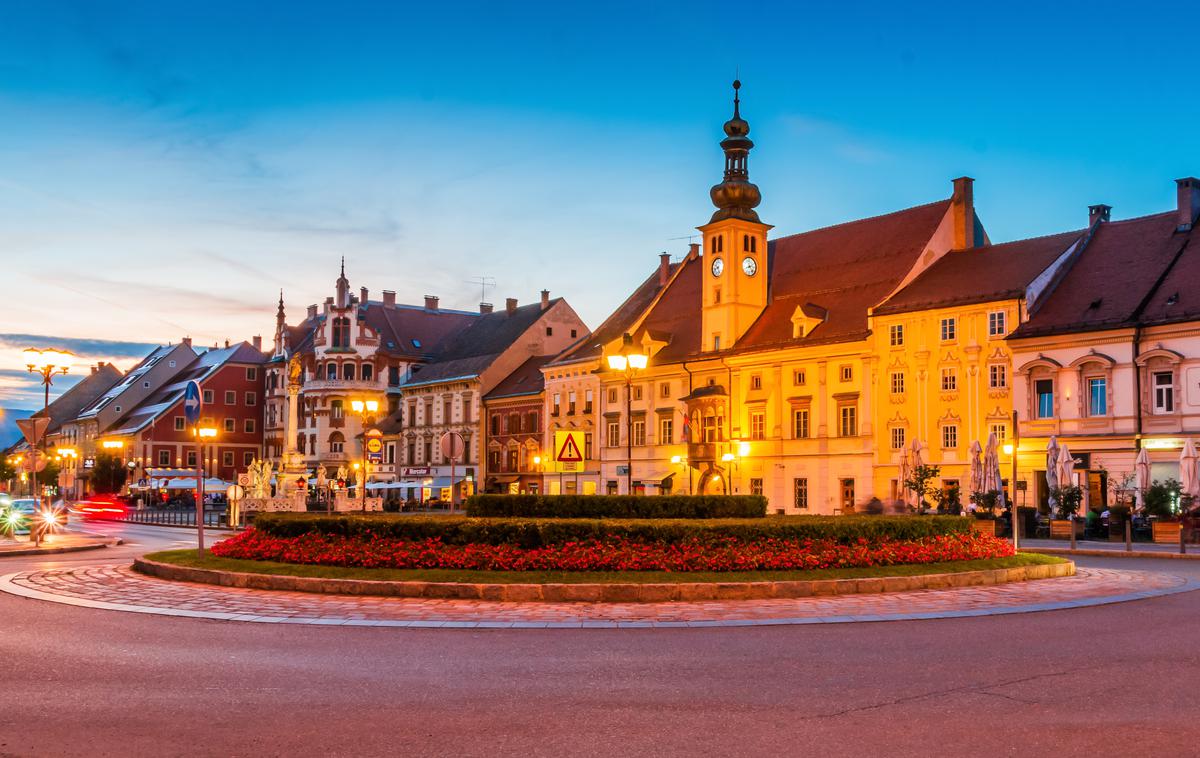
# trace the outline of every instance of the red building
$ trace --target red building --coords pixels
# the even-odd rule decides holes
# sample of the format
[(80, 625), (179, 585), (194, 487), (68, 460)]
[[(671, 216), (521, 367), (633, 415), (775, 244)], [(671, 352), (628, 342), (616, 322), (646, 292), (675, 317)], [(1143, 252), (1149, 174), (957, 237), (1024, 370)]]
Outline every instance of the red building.
[(541, 368), (556, 356), (530, 357), (484, 397), (487, 454), (484, 484), (485, 491), (500, 493), (539, 493), (543, 491), (542, 473), (548, 463), (548, 457), (541, 449), (543, 435), (544, 377)]
[(196, 439), (186, 422), (182, 405), (184, 391), (189, 381), (198, 381), (203, 395), (201, 426), (216, 429), (216, 437), (205, 446), (205, 475), (232, 481), (254, 459), (262, 456), (263, 426), (264, 354), (256, 346), (243, 342), (235, 345), (210, 349), (159, 391), (148, 397), (105, 434), (106, 438), (125, 439), (127, 455), (148, 475), (152, 476), (164, 469), (193, 469), (197, 461)]

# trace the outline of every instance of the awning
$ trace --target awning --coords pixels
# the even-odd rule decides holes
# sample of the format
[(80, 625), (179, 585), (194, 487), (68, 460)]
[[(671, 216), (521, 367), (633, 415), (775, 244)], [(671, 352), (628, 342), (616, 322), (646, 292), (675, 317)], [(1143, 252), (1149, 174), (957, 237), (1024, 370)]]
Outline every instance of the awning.
[(635, 481), (646, 486), (662, 486), (665, 484), (669, 484), (675, 475), (675, 471), (665, 475), (660, 478), (641, 478)]
[(489, 481), (499, 484), (507, 484), (519, 481), (521, 477), (518, 475), (507, 475), (505, 476), (497, 476), (489, 477)]

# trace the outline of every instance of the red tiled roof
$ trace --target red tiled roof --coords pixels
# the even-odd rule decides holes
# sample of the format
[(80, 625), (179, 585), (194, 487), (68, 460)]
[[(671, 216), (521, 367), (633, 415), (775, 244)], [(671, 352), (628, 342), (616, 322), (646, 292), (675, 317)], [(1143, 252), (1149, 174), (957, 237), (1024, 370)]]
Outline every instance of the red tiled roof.
[(480, 314), (455, 310), (429, 309), (417, 306), (403, 305), (388, 307), (378, 302), (371, 302), (364, 308), (360, 308), (368, 326), (379, 334), (381, 350), (391, 354), (417, 356), (432, 354), (445, 341), (470, 325), (480, 318)]
[(1060, 256), (1082, 237), (1086, 230), (1082, 230), (952, 252), (948, 253), (873, 312), (877, 315), (906, 312), (974, 303), (980, 303), (1023, 297), (1026, 288)]
[(1159, 286), (1148, 301), (1141, 315), (1141, 322), (1147, 325), (1173, 323), (1184, 321), (1200, 321), (1200, 227), (1194, 226), (1188, 236), (1188, 242)]
[[(1144, 304), (1186, 241), (1186, 235), (1176, 233), (1176, 212), (1171, 212), (1133, 219), (1102, 223), (1054, 289), (1045, 296), (1027, 321), (1015, 330), (1011, 337), (1021, 337), (1132, 326), (1138, 320), (1140, 307)], [(1181, 277), (1194, 279), (1195, 274), (1184, 272)]]
[[(659, 271), (656, 267), (653, 273), (638, 286), (633, 292), (598, 328), (575, 345), (562, 352), (550, 365), (598, 357), (601, 353), (604, 345), (626, 333), (652, 302), (661, 290), (659, 282)], [(676, 272), (683, 262), (670, 263), (668, 278)]]
[[(817, 344), (860, 339), (867, 334), (867, 311), (890, 293), (915, 264), (950, 208), (949, 199), (881, 216), (851, 222), (773, 240), (768, 245), (769, 304), (733, 348), (738, 352), (775, 346)], [(644, 321), (641, 329), (669, 336), (669, 342), (655, 355), (656, 362), (672, 362), (701, 354), (701, 294), (703, 257), (688, 261)], [(802, 338), (793, 338), (792, 318), (798, 305), (807, 314), (824, 313), (826, 319)]]
[(538, 394), (544, 390), (544, 376), (540, 369), (552, 360), (555, 356), (535, 356), (527, 360), (485, 395), (485, 399), (491, 399)]

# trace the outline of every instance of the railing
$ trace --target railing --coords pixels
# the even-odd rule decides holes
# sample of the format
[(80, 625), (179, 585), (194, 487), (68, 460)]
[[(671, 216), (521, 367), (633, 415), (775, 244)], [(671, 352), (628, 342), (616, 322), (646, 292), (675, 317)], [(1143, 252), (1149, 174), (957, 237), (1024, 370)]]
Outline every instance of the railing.
[[(196, 526), (196, 514), (194, 508), (182, 508), (180, 509), (130, 509), (122, 513), (102, 516), (92, 516), (92, 518), (148, 525), (179, 526)], [(206, 527), (219, 528), (227, 526), (228, 516), (226, 508), (222, 507), (217, 509), (206, 508), (203, 513), (203, 522)]]

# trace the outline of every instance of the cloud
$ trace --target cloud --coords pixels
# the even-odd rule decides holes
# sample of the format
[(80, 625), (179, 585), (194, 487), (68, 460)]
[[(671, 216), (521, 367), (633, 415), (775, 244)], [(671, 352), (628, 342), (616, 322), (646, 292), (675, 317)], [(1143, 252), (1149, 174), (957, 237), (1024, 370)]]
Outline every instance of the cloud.
[(70, 351), (79, 357), (113, 357), (142, 358), (158, 345), (151, 343), (97, 339), (14, 333), (0, 333), (0, 348), (6, 347), (21, 350), (31, 346), (44, 347), (49, 346)]
[(850, 162), (867, 165), (878, 164), (889, 160), (893, 157), (889, 152), (858, 135), (838, 123), (803, 114), (790, 114), (781, 117), (782, 124), (788, 132), (809, 142), (825, 146), (834, 153)]
[[(16, 408), (39, 409), (44, 406), (44, 391), (40, 382), (25, 370), (9, 369), (0, 368), (0, 401), (5, 407)], [(50, 394), (51, 401), (82, 380), (83, 375), (69, 375), (55, 377)]]

